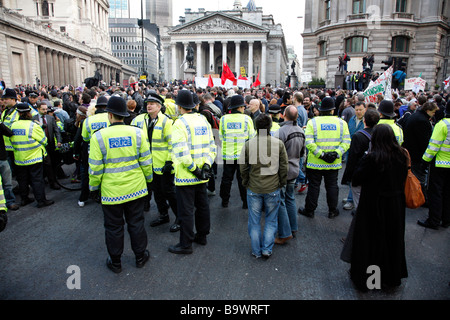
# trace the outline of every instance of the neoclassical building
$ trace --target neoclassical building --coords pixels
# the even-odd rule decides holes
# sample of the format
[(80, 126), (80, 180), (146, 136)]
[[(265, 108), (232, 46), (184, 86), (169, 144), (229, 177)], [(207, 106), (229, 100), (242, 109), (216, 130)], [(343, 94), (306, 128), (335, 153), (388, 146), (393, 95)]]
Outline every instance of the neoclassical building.
[(310, 0), (305, 2), (305, 21), (303, 37), (304, 41), (303, 62), (303, 71), (311, 72), (312, 77), (325, 79), (327, 87), (334, 87), (336, 73), (338, 65), (338, 57), (346, 51), (351, 58), (348, 67), (348, 71), (362, 71), (362, 60), (364, 55), (373, 53), (375, 58), (374, 72), (384, 72), (381, 68), (386, 65), (381, 63), (389, 57), (400, 57), (406, 64), (407, 78), (421, 76), (431, 88), (437, 84), (442, 86), (442, 82), (449, 74), (448, 66), (449, 54), (449, 34), (450, 2), (443, 0)]
[(0, 59), (0, 73), (7, 86), (14, 86), (20, 84), (36, 84), (38, 78), (41, 85), (55, 85), (60, 86), (70, 84), (77, 86), (82, 84), (86, 78), (94, 76), (96, 70), (100, 71), (106, 84), (114, 81), (119, 82), (135, 74), (135, 70), (123, 65), (120, 60), (112, 55), (108, 27), (108, 15), (109, 5), (107, 0), (0, 0), (0, 47), (3, 53), (3, 59)]
[(273, 85), (279, 85), (285, 81), (288, 71), (288, 55), (283, 30), (280, 24), (275, 23), (272, 15), (264, 15), (261, 8), (251, 8), (243, 7), (239, 1), (235, 1), (234, 8), (228, 11), (214, 11), (210, 12), (200, 9), (197, 13), (185, 8), (185, 17), (181, 17), (180, 24), (174, 27), (166, 27), (161, 29), (161, 39), (164, 55), (164, 74), (165, 80), (184, 79), (184, 71), (187, 67), (187, 63), (183, 64), (188, 46), (194, 47), (194, 62), (197, 77), (206, 77), (210, 74), (221, 74), (222, 68), (222, 61), (226, 61), (231, 70), (237, 75), (241, 75), (241, 69), (254, 82), (259, 72), (261, 84), (271, 83)]

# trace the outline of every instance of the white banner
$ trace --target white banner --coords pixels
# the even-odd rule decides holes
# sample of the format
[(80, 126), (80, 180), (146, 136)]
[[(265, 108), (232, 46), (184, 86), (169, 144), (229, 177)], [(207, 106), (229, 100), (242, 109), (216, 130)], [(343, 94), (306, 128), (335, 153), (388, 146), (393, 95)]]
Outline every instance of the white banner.
[(413, 78), (405, 79), (405, 83), (404, 88), (406, 90), (411, 90), (414, 92), (418, 93), (420, 90), (425, 91), (425, 89), (426, 81), (423, 79), (419, 77), (415, 78)]
[(392, 100), (392, 92), (391, 88), (393, 68), (392, 66), (381, 75), (374, 81), (370, 83), (366, 90), (363, 93), (365, 97), (365, 102), (375, 103), (377, 100), (376, 96), (379, 94), (383, 94), (385, 99)]
[[(222, 85), (222, 81), (221, 78), (212, 78), (214, 86), (220, 87), (224, 87), (228, 89), (235, 87), (233, 84), (233, 82), (227, 79), (224, 85)], [(202, 88), (206, 88), (208, 86), (208, 82), (209, 78), (196, 77), (195, 79), (195, 83), (196, 87)], [(236, 87), (240, 87), (244, 89), (249, 88), (250, 88), (252, 84), (252, 80), (239, 80), (238, 78)]]

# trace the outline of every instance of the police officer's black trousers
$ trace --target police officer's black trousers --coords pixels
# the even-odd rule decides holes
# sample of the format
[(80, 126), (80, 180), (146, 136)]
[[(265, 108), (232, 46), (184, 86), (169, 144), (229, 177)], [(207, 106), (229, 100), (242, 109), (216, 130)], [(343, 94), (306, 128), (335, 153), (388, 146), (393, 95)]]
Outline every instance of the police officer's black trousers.
[(22, 200), (28, 198), (29, 192), (29, 185), (31, 185), (36, 202), (42, 202), (46, 200), (45, 190), (45, 186), (43, 168), (43, 163), (39, 162), (31, 165), (21, 166), (16, 166), (16, 177), (18, 182), (19, 188), (19, 192)]
[(450, 168), (443, 168), (435, 167), (434, 160), (430, 166), (430, 175), (428, 193), (429, 221), (432, 225), (438, 225), (442, 220), (442, 224), (446, 224), (450, 223)]
[(196, 185), (182, 186), (177, 186), (176, 190), (178, 209), (178, 216), (180, 227), (180, 245), (184, 248), (191, 247), (195, 235), (194, 230), (194, 226), (199, 237), (205, 237), (209, 234), (210, 228), (210, 213), (209, 202), (206, 189), (207, 182)]
[(119, 261), (124, 249), (124, 224), (127, 223), (127, 230), (130, 236), (131, 246), (132, 250), (137, 257), (142, 256), (147, 247), (147, 235), (144, 224), (144, 198), (141, 198), (120, 204), (108, 205), (102, 205), (104, 216), (105, 237), (107, 250), (113, 262)]
[(318, 205), (318, 200), (320, 192), (320, 187), (323, 176), (324, 179), (326, 192), (326, 196), (329, 212), (335, 212), (337, 208), (339, 190), (338, 185), (338, 170), (318, 170), (306, 168), (306, 172), (307, 178), (309, 182), (307, 195), (305, 201), (305, 211), (309, 213), (310, 212), (314, 212)]
[(223, 173), (220, 188), (220, 196), (223, 202), (228, 203), (229, 201), (231, 188), (235, 172), (236, 172), (236, 176), (238, 184), (239, 191), (241, 199), (245, 205), (247, 202), (247, 194), (246, 190), (242, 185), (242, 178), (240, 172), (238, 161), (234, 159), (234, 163), (229, 163), (232, 161), (225, 161), (223, 169)]
[(153, 180), (151, 184), (151, 190), (153, 191), (156, 204), (160, 215), (167, 215), (169, 206), (172, 210), (176, 217), (177, 215), (177, 201), (175, 188), (174, 181), (174, 174), (164, 174), (160, 175), (153, 172)]

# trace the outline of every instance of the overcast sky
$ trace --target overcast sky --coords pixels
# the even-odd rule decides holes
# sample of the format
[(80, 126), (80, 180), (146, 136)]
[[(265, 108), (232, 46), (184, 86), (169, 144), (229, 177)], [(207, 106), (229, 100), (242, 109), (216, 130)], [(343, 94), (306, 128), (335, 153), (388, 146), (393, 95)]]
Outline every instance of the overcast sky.
[[(304, 15), (305, 0), (254, 0), (257, 7), (262, 7), (263, 13), (265, 15), (273, 14), (275, 24), (281, 24), (285, 35), (286, 45), (293, 46), (300, 60), (302, 56), (302, 47), (303, 45), (301, 35), (300, 35), (303, 30), (303, 19), (297, 18)], [(232, 10), (235, 0), (173, 0), (173, 13), (174, 25), (179, 24), (179, 16), (184, 16), (185, 8), (190, 8), (194, 11), (198, 11), (198, 8), (203, 8), (207, 11), (224, 10)], [(241, 0), (242, 6), (247, 6), (249, 0)]]

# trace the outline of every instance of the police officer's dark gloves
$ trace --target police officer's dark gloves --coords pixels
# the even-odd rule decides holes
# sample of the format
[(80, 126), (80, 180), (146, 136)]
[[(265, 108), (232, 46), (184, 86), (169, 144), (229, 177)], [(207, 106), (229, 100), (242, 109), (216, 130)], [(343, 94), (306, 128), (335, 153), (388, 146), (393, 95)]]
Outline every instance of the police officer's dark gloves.
[(429, 167), (429, 162), (426, 161), (422, 159), (421, 161), (420, 168), (423, 171), (427, 171)]
[(164, 167), (162, 169), (162, 173), (165, 174), (171, 174), (171, 172), (173, 169), (173, 162), (171, 161), (166, 161)]
[(338, 153), (334, 151), (332, 152), (325, 152), (320, 156), (320, 160), (321, 159), (328, 163), (333, 163), (338, 157)]
[(0, 232), (2, 232), (5, 228), (7, 224), (8, 218), (6, 212), (3, 210), (1, 210), (0, 213)]
[(193, 171), (192, 170), (192, 174), (194, 174), (199, 180), (203, 180), (202, 177), (202, 171), (199, 167), (195, 167), (197, 168)]
[(211, 173), (211, 168), (209, 164), (204, 164), (201, 171), (202, 179), (202, 180), (206, 180), (210, 179)]

